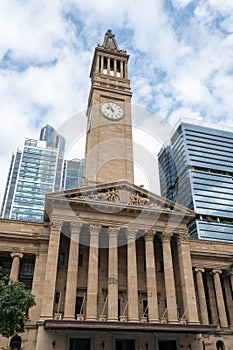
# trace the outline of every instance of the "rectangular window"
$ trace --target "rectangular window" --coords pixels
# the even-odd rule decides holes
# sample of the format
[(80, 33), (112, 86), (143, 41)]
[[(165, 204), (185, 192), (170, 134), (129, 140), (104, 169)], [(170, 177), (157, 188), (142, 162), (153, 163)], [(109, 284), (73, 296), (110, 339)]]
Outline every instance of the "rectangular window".
[(83, 256), (81, 253), (78, 257), (78, 265), (79, 267), (83, 266)]
[(63, 266), (65, 263), (65, 253), (61, 253), (60, 251), (58, 259), (58, 266)]
[(147, 299), (144, 299), (143, 302), (143, 316), (146, 317), (148, 316), (148, 303)]
[(83, 306), (84, 297), (82, 297), (78, 296), (77, 298), (76, 296), (76, 303), (75, 312), (76, 316), (78, 314), (83, 314), (83, 310), (84, 304)]

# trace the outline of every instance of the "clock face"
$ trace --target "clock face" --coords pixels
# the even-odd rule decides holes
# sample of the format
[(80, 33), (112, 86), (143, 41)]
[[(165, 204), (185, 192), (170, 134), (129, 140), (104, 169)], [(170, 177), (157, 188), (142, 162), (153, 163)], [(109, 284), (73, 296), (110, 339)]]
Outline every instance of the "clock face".
[(124, 115), (124, 112), (122, 108), (117, 104), (113, 102), (106, 102), (108, 103), (104, 103), (101, 107), (101, 111), (104, 116), (105, 117), (112, 120), (117, 120), (121, 119)]

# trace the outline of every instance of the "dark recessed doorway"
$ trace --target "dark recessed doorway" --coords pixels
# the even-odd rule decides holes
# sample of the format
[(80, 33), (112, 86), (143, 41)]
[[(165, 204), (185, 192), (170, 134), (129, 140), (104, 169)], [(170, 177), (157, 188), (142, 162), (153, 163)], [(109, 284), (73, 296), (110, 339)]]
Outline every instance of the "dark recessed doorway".
[(91, 342), (90, 338), (77, 338), (75, 339), (70, 339), (70, 346), (69, 350), (91, 350)]
[(116, 340), (116, 345), (115, 350), (135, 350), (135, 340), (127, 339), (122, 339), (120, 340)]
[(174, 340), (166, 341), (168, 340), (162, 340), (158, 342), (159, 348), (159, 350), (177, 350), (177, 348), (176, 341)]

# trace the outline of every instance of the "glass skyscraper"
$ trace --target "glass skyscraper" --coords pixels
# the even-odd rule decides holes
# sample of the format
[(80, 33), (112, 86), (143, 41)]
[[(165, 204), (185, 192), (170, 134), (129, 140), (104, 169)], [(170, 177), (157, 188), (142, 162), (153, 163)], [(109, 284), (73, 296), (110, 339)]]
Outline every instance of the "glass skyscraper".
[(44, 211), (44, 202), (45, 194), (47, 193), (61, 190), (64, 159), (65, 139), (61, 136), (50, 126), (48, 125), (41, 130), (40, 139), (38, 140), (26, 138), (24, 145), (23, 150), (18, 149), (16, 153), (12, 158), (2, 205), (1, 214), (1, 218), (20, 220), (34, 222), (39, 222), (43, 221)]
[(216, 240), (219, 241), (233, 242), (233, 128), (219, 127), (200, 122), (196, 123), (194, 121), (183, 119), (180, 123), (171, 137), (169, 144), (163, 147), (158, 155), (161, 190), (162, 196), (166, 197), (176, 202), (193, 210), (197, 213), (197, 217), (189, 226), (191, 238)]
[(62, 187), (64, 190), (75, 189), (73, 188), (78, 188), (81, 186), (81, 182), (83, 174), (84, 164), (84, 159), (73, 159), (71, 160), (65, 160), (64, 165), (63, 179), (63, 183)]
[(55, 129), (49, 125), (47, 125), (41, 129), (39, 140), (26, 138), (24, 145), (23, 150), (18, 150), (12, 157), (5, 190), (1, 211), (1, 218), (27, 221), (32, 222), (42, 222), (44, 217), (44, 205), (45, 195), (48, 193), (77, 188), (81, 186), (81, 181), (83, 174), (83, 160), (76, 159), (68, 160), (64, 160), (65, 144), (65, 139), (60, 135), (58, 135)]

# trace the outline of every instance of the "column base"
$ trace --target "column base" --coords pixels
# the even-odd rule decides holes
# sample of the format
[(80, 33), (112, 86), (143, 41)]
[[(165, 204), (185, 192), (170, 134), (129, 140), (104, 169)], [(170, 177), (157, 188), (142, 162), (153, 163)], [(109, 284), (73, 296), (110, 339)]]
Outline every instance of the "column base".
[(94, 322), (99, 320), (95, 317), (87, 317), (86, 316), (85, 321), (94, 321)]
[(200, 321), (187, 321), (188, 324), (194, 324), (199, 325), (200, 323)]
[(132, 322), (139, 323), (139, 318), (132, 318), (127, 320), (129, 321), (127, 322)]
[(65, 316), (64, 315), (63, 320), (75, 320), (77, 319), (73, 316)]
[(158, 319), (150, 319), (149, 318), (148, 323), (160, 323), (160, 320)]
[(119, 322), (119, 319), (117, 318), (112, 318), (114, 317), (110, 318), (107, 318), (107, 321), (110, 322)]
[(180, 323), (179, 322), (176, 318), (175, 320), (167, 320), (167, 323), (172, 324), (170, 323), (176, 324)]

